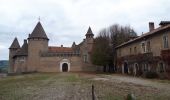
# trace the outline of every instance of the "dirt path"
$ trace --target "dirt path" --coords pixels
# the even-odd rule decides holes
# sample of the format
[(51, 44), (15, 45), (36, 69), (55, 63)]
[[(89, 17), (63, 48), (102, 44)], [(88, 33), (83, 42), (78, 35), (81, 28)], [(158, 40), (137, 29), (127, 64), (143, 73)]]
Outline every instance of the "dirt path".
[(145, 86), (150, 86), (155, 88), (164, 89), (170, 90), (170, 83), (163, 83), (159, 82), (159, 80), (152, 79), (154, 80), (150, 79), (145, 79), (137, 77), (126, 76), (122, 75), (106, 75), (105, 77), (111, 81), (116, 81), (122, 83), (120, 82), (125, 82), (130, 83), (137, 84)]
[[(105, 83), (107, 83), (110, 88), (114, 88), (113, 91), (118, 94), (120, 93), (125, 94), (130, 93), (134, 93), (137, 97), (138, 98), (144, 98), (141, 100), (170, 100), (170, 95), (169, 97), (170, 91), (170, 85), (169, 80), (165, 80), (151, 79), (146, 79), (137, 77), (127, 76), (118, 74), (114, 74), (112, 75), (100, 75), (93, 78), (93, 80), (98, 81)], [(150, 98), (151, 97), (153, 98)]]

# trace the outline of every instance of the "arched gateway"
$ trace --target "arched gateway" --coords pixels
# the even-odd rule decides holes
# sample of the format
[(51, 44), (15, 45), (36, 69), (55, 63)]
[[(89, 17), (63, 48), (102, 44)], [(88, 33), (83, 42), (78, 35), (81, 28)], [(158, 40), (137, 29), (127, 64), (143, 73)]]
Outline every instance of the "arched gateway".
[(67, 72), (68, 70), (68, 64), (67, 63), (63, 63), (62, 66), (62, 72)]
[(60, 72), (69, 72), (70, 70), (70, 61), (67, 59), (62, 59), (60, 62)]

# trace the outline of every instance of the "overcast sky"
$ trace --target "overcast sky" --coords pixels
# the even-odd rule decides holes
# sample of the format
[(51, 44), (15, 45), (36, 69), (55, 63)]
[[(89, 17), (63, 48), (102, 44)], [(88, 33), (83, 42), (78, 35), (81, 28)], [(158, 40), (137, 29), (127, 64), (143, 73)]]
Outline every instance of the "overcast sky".
[(81, 42), (85, 36), (84, 36), (87, 31), (88, 27), (91, 26), (92, 30), (96, 36), (101, 29), (116, 23), (122, 25), (129, 25), (135, 29), (139, 36), (142, 32), (148, 32), (148, 22), (155, 22), (155, 26), (158, 27), (159, 22), (162, 20), (170, 20), (170, 0), (0, 0), (0, 60), (7, 59), (9, 54), (8, 49), (12, 42), (15, 36), (19, 39), (20, 46), (23, 44), (23, 39), (27, 38), (29, 33), (31, 33), (38, 21), (38, 17), (40, 16), (42, 24), (50, 40), (49, 45), (59, 46), (62, 44), (65, 46), (71, 46), (74, 40), (77, 44)]

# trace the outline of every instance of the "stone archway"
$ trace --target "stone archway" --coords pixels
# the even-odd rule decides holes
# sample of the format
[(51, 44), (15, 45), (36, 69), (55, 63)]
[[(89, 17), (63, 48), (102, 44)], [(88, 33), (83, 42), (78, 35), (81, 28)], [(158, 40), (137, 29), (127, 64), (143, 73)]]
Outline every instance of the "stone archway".
[(60, 72), (69, 72), (70, 70), (70, 61), (67, 59), (62, 59), (60, 62)]

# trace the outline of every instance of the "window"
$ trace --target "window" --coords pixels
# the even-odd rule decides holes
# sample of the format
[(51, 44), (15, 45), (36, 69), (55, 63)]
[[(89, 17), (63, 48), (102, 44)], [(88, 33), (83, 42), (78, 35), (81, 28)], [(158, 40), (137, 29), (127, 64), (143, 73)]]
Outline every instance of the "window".
[(132, 54), (132, 49), (130, 47), (130, 54)]
[(143, 54), (144, 52), (145, 54), (146, 50), (145, 42), (142, 42), (141, 46)]
[(146, 63), (144, 64), (143, 65), (143, 69), (144, 71), (148, 71), (148, 64)]
[(168, 35), (166, 34), (167, 35), (163, 35), (163, 47), (165, 48), (169, 48), (168, 43)]
[(150, 41), (147, 41), (147, 52), (151, 52)]
[(25, 62), (25, 57), (20, 57), (19, 61), (20, 59), (20, 62)]
[(85, 63), (87, 63), (87, 55), (84, 55), (84, 59), (83, 57)]
[(137, 50), (135, 46), (134, 49), (134, 53), (137, 54)]
[(158, 72), (163, 73), (164, 71), (164, 63), (160, 62), (162, 63), (159, 63), (158, 70)]

